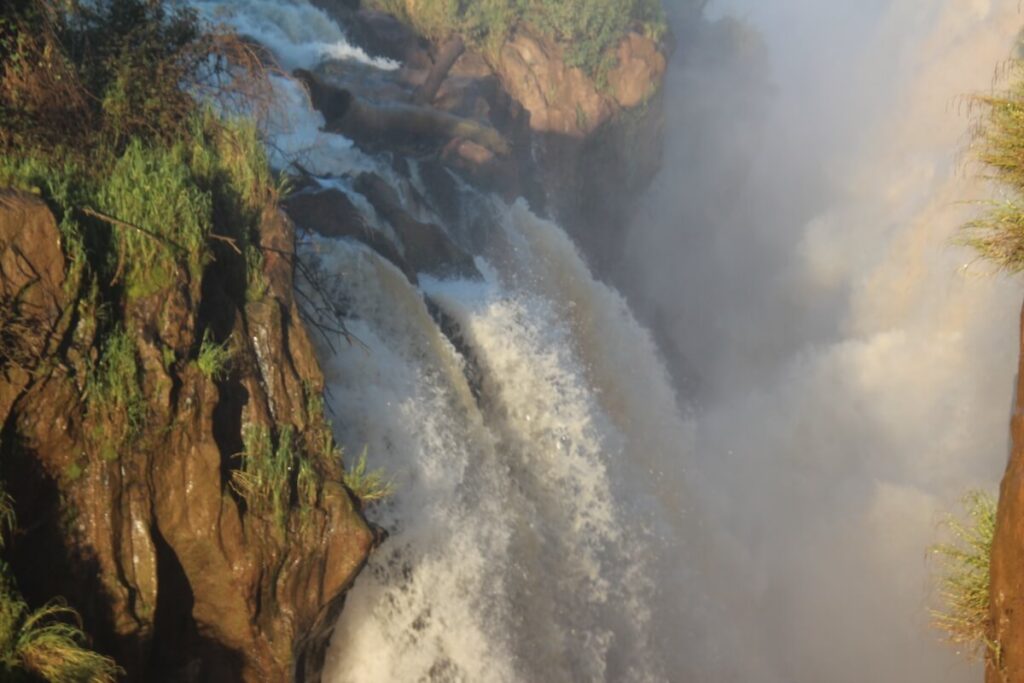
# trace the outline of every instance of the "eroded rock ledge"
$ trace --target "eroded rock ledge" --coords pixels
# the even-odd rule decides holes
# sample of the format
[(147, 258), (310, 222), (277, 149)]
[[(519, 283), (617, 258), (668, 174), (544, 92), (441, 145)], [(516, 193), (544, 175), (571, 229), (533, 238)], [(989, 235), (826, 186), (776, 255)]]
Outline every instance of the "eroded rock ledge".
[[(126, 302), (123, 311), (98, 310), (73, 263), (65, 261), (54, 215), (32, 194), (0, 189), (0, 297), (4, 303), (5, 358), (0, 365), (0, 466), (25, 533), (12, 540), (9, 556), (26, 597), (39, 604), (61, 594), (80, 612), (98, 648), (114, 655), (133, 681), (318, 681), (324, 653), (345, 594), (376, 540), (348, 489), (319, 403), (324, 381), (293, 296), (293, 227), (277, 209), (265, 211), (260, 228), (265, 294), (249, 301), (236, 280), (238, 254), (220, 244), (199, 282), (182, 273), (171, 288)], [(314, 490), (290, 475), (282, 509), (274, 513), (249, 505), (232, 484), (249, 429), (259, 429), (279, 451), (284, 439), (316, 474)], [(119, 317), (145, 402), (144, 418), (127, 441), (110, 440), (108, 435), (125, 433), (124, 412), (89, 409), (90, 369), (97, 365), (100, 330)], [(205, 337), (233, 341), (233, 360), (227, 373), (210, 377), (195, 360)]]

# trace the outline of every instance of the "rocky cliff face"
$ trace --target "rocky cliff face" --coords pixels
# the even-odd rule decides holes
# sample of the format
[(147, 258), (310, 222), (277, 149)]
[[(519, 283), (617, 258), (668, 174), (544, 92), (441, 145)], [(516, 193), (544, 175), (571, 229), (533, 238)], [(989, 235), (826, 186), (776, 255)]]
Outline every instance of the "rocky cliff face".
[[(0, 299), (5, 353), (0, 365), (0, 464), (25, 533), (14, 539), (9, 556), (26, 597), (39, 603), (61, 594), (81, 613), (99, 648), (113, 653), (131, 680), (249, 681), (317, 680), (327, 642), (348, 588), (376, 539), (342, 480), (341, 466), (320, 403), (323, 379), (293, 297), (293, 226), (280, 212), (268, 208), (261, 221), (264, 293), (247, 298), (231, 264), (239, 257), (225, 244), (197, 282), (183, 272), (170, 288), (127, 301), (123, 311), (98, 310), (95, 292), (83, 291), (78, 269), (63, 257), (57, 223), (45, 204), (30, 194), (3, 190), (0, 194)], [(257, 433), (286, 471), (281, 501), (270, 507), (240, 483), (244, 452), (256, 449)], [(130, 405), (115, 386), (101, 387), (90, 377), (116, 363), (135, 380), (143, 402)], [(222, 372), (212, 372), (196, 360), (203, 340), (212, 338), (230, 344), (232, 361)], [(111, 356), (110, 319), (119, 317), (124, 331), (118, 359)], [(101, 355), (98, 339), (109, 336)]]
[(1011, 455), (1001, 484), (996, 524), (996, 531), (992, 547), (990, 571), (990, 622), (989, 646), (986, 656), (986, 683), (1010, 683), (1024, 679), (1024, 607), (1024, 574), (1020, 571), (1024, 563), (1024, 311), (1021, 313), (1021, 353), (1016, 392), (1011, 420)]
[[(479, 186), (511, 198), (525, 195), (534, 209), (557, 218), (587, 245), (609, 244), (605, 252), (616, 253), (615, 233), (632, 211), (642, 189), (650, 182), (661, 163), (663, 124), (661, 89), (673, 40), (659, 42), (633, 31), (620, 40), (613, 67), (598, 80), (568, 63), (561, 45), (526, 26), (518, 26), (501, 47), (489, 54), (468, 50), (457, 59), (428, 108), (460, 117), (498, 131), (510, 144), (507, 152), (463, 132), (445, 136), (443, 143), (411, 152), (416, 157), (435, 157)], [(370, 10), (355, 10), (345, 4), (320, 0), (320, 5), (349, 29), (350, 38), (372, 53), (401, 61), (403, 68), (389, 76), (366, 77), (366, 69), (349, 64), (325, 64), (316, 75), (364, 101), (402, 103), (414, 100), (414, 89), (424, 83), (443, 51), (389, 15)], [(379, 138), (351, 128), (346, 133), (375, 148)], [(692, 21), (699, 21), (699, 10), (693, 11)], [(598, 261), (606, 255), (593, 250)]]

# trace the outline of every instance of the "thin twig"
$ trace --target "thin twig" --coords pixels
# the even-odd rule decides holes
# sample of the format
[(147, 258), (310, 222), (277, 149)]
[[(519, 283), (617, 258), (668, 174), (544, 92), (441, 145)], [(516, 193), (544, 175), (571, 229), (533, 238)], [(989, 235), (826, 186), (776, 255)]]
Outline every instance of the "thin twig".
[(162, 242), (182, 252), (187, 254), (188, 250), (184, 247), (163, 236), (134, 224), (127, 222), (94, 210), (88, 207), (84, 207), (80, 210), (85, 214), (94, 217), (116, 226), (131, 228), (149, 237)]
[(235, 239), (221, 235), (210, 233), (208, 238), (215, 240), (228, 244), (238, 255), (242, 255), (241, 249), (239, 248)]

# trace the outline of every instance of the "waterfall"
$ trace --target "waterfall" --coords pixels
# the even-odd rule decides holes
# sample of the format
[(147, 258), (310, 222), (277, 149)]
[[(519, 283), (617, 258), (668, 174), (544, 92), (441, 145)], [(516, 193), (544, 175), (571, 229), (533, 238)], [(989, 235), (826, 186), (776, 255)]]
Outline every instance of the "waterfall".
[[(327, 681), (471, 681), (586, 680), (653, 681), (671, 677), (658, 653), (666, 643), (659, 601), (672, 600), (656, 579), (679, 542), (685, 502), (681, 453), (692, 438), (653, 343), (616, 292), (596, 280), (562, 228), (533, 214), (522, 200), (510, 205), (462, 186), (491, 218), (472, 234), (448, 225), (450, 236), (475, 253), (482, 280), (421, 278), (415, 287), (398, 268), (357, 242), (310, 237), (303, 255), (326, 277), (331, 299), (344, 304), (347, 327), (358, 343), (323, 344), (320, 350), (338, 440), (352, 458), (365, 447), (371, 466), (383, 466), (393, 478), (398, 494), (370, 514), (390, 534), (349, 594), (327, 661)], [(270, 46), (287, 66), (312, 66), (322, 58), (351, 59), (390, 68), (351, 47), (325, 14), (302, 2), (202, 2), (195, 5), (211, 20), (226, 22)], [(318, 132), (323, 123), (292, 82), (277, 81), (282, 107), (272, 115), (272, 160), (282, 167), (296, 157), (313, 173), (333, 176), (324, 182), (366, 205), (351, 189), (351, 177), (370, 169), (403, 191), (404, 184), (385, 161), (362, 154), (342, 137)], [(442, 331), (430, 307), (441, 313), (453, 330)], [(368, 211), (378, 231), (391, 230)]]
[[(1002, 467), (1015, 346), (1016, 288), (980, 270), (951, 239), (971, 210), (959, 202), (986, 197), (989, 189), (957, 173), (967, 125), (960, 96), (990, 88), (993, 67), (1008, 56), (1020, 18), (1013, 4), (978, 0), (875, 0), (843, 8), (790, 0), (770, 4), (731, 0), (711, 12), (735, 12), (745, 20), (721, 20), (678, 51), (667, 84), (668, 135), (665, 166), (625, 234), (622, 264), (606, 275), (629, 297), (594, 277), (566, 232), (527, 207), (460, 188), (489, 219), (444, 228), (475, 260), (480, 279), (420, 278), (417, 286), (382, 256), (351, 240), (309, 237), (302, 250), (321, 272), (356, 341), (320, 346), (337, 438), (350, 460), (363, 449), (392, 475), (398, 493), (368, 514), (391, 533), (350, 591), (328, 657), (325, 681), (648, 681), (801, 683), (915, 680), (962, 682), (978, 674), (944, 649), (928, 629), (927, 552), (941, 515), (968, 486), (992, 486)], [(195, 0), (203, 15), (262, 41), (289, 69), (330, 59), (355, 60), (382, 70), (398, 66), (348, 45), (343, 29), (304, 0)], [(399, 188), (407, 184), (386, 161), (363, 153), (341, 136), (328, 134), (294, 83), (277, 80), (281, 108), (272, 114), (271, 160), (282, 169), (294, 160), (352, 198), (381, 234), (391, 230), (351, 187), (357, 173), (372, 171)], [(658, 332), (670, 373), (634, 313)]]

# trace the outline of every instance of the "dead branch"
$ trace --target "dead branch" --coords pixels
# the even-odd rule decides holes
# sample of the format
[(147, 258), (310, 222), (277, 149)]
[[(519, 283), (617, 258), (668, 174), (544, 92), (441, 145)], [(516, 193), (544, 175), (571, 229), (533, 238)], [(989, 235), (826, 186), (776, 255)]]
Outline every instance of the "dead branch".
[(136, 230), (136, 231), (175, 249), (187, 254), (188, 250), (183, 246), (163, 236), (134, 224), (119, 219), (94, 210), (88, 207), (80, 209), (84, 214), (101, 220), (117, 227), (123, 227)]
[(416, 105), (426, 105), (432, 103), (440, 87), (454, 64), (465, 50), (465, 46), (460, 36), (454, 35), (443, 45), (437, 59), (431, 68), (425, 80), (415, 91), (412, 98), (412, 103)]

